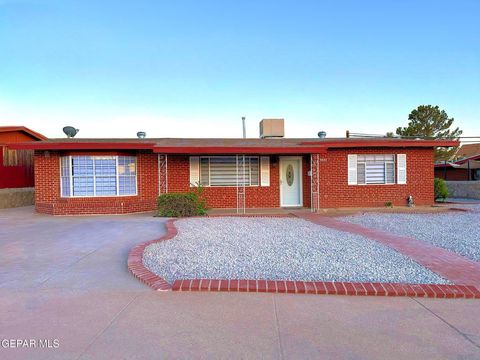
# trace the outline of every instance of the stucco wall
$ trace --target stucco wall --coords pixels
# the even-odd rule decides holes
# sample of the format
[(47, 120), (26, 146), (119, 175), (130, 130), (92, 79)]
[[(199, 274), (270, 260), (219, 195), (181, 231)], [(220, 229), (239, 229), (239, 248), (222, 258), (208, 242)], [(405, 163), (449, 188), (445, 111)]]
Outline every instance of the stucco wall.
[(463, 198), (480, 199), (480, 181), (446, 181), (447, 186), (449, 191), (449, 197), (454, 198)]
[(34, 190), (33, 186), (28, 188), (18, 188), (4, 189), (0, 189), (0, 208), (11, 208), (25, 206), (34, 205)]

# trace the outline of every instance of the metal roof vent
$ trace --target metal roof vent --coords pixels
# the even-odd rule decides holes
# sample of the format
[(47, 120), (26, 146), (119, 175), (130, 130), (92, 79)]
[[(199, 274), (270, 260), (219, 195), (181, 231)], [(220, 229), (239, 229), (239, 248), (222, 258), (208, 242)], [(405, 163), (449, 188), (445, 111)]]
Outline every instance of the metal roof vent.
[(324, 139), (326, 136), (327, 135), (325, 131), (320, 131), (319, 133), (318, 131), (318, 136), (320, 139)]
[(140, 131), (141, 132), (137, 132), (137, 134), (136, 134), (139, 139), (144, 139), (146, 136), (146, 132)]

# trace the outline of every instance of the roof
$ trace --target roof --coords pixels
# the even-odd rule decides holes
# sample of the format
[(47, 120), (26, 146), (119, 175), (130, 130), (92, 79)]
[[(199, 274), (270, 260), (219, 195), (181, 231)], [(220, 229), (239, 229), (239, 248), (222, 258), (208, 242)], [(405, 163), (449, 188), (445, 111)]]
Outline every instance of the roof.
[(47, 137), (24, 126), (0, 126), (0, 133), (7, 132), (17, 132), (15, 131), (23, 132), (38, 140), (47, 140)]
[(459, 160), (451, 162), (440, 162), (435, 164), (434, 166), (435, 168), (452, 167), (458, 168), (460, 167), (459, 165), (467, 164), (469, 162), (480, 160), (480, 154), (479, 154), (468, 157), (464, 158), (463, 158)]
[(319, 153), (324, 152), (328, 149), (337, 148), (382, 147), (387, 148), (426, 147), (457, 147), (460, 142), (449, 140), (420, 140), (385, 138), (321, 138), (297, 139), (291, 138), (265, 139), (251, 138), (247, 139), (229, 138), (181, 138), (109, 139), (99, 139), (63, 138), (61, 139), (50, 139), (40, 142), (29, 142), (11, 145), (12, 148), (42, 150), (126, 150), (130, 149), (139, 150), (151, 150), (157, 153), (169, 153), (184, 154), (199, 153), (222, 154), (247, 153), (284, 154)]
[(455, 155), (455, 158), (459, 159), (460, 158), (466, 158), (471, 157), (476, 155), (480, 155), (480, 143), (474, 143), (470, 144), (466, 144), (459, 147)]

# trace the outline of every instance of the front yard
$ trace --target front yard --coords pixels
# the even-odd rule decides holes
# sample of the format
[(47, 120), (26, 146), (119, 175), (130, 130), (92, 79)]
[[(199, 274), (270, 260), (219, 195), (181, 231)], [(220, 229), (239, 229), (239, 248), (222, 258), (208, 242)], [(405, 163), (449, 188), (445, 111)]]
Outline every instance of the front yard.
[(469, 212), (454, 211), (432, 214), (401, 214), (369, 213), (341, 218), (343, 220), (369, 228), (373, 228), (382, 230), (399, 235), (409, 236), (414, 238), (451, 251), (475, 261), (480, 261), (480, 205), (463, 205), (460, 207), (470, 210)]
[(336, 230), (296, 218), (246, 218), (225, 217), (221, 218), (199, 218), (178, 220), (175, 224), (179, 234), (172, 239), (150, 245), (145, 250), (143, 260), (144, 264), (148, 269), (169, 282), (180, 279), (254, 279), (277, 280), (329, 281), (412, 283), (448, 283), (448, 281), (404, 255), (371, 239), (358, 235)]

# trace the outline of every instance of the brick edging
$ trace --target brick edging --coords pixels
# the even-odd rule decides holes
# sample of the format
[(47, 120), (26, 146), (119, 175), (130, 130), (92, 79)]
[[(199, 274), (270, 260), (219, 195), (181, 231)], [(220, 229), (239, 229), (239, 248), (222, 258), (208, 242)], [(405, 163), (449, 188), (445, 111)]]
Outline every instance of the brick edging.
[(146, 268), (143, 263), (143, 254), (146, 247), (152, 244), (170, 239), (177, 235), (177, 229), (174, 225), (174, 222), (178, 219), (169, 219), (166, 223), (166, 233), (161, 238), (142, 243), (133, 247), (130, 251), (128, 257), (128, 262), (127, 262), (129, 271), (138, 279), (155, 290), (162, 291), (167, 291), (172, 289), (171, 285), (167, 281)]
[(360, 282), (287, 281), (279, 280), (272, 281), (268, 280), (227, 280), (205, 279), (184, 279), (175, 281), (172, 286), (172, 291), (204, 291), (278, 293), (313, 294), (340, 295), (375, 296), (400, 296), (417, 297), (440, 298), (480, 298), (480, 292), (475, 286), (457, 285), (433, 284), (408, 284), (394, 283)]
[[(128, 269), (136, 278), (157, 291), (195, 291), (230, 292), (284, 293), (303, 294), (347, 295), (366, 296), (398, 296), (440, 298), (470, 298), (480, 299), (480, 291), (475, 286), (467, 285), (419, 284), (386, 283), (370, 282), (339, 282), (305, 281), (271, 280), (221, 279), (187, 279), (177, 280), (171, 285), (164, 279), (147, 269), (143, 264), (143, 253), (146, 247), (154, 243), (171, 239), (178, 233), (174, 224), (177, 219), (169, 219), (166, 223), (166, 234), (157, 239), (142, 243), (132, 248), (128, 256)], [(290, 217), (291, 215), (278, 215), (274, 217)], [(252, 216), (246, 215), (246, 217), (270, 217), (268, 216)]]

